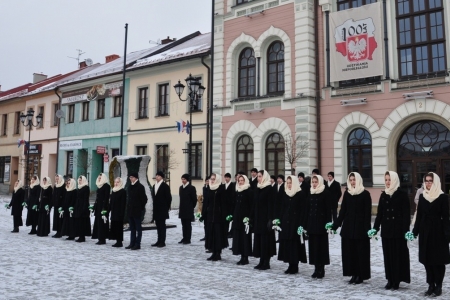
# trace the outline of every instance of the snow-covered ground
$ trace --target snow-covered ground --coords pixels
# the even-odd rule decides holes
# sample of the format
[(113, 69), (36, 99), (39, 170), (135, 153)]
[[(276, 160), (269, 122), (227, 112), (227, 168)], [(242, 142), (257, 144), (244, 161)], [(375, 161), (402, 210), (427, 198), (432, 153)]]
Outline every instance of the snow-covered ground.
[[(327, 266), (325, 279), (312, 279), (313, 266), (301, 264), (297, 275), (284, 275), (287, 265), (272, 259), (270, 271), (259, 271), (252, 269), (257, 263), (257, 259), (250, 259), (250, 265), (237, 266), (238, 257), (231, 255), (231, 250), (223, 250), (222, 261), (216, 262), (205, 261), (208, 256), (199, 240), (203, 235), (203, 227), (193, 225), (192, 245), (181, 245), (177, 243), (181, 238), (181, 226), (175, 210), (171, 212), (171, 218), (167, 223), (176, 224), (177, 228), (167, 230), (167, 247), (163, 248), (150, 247), (156, 240), (156, 230), (144, 231), (140, 251), (132, 251), (121, 248), (112, 248), (113, 241), (108, 241), (106, 245), (95, 245), (95, 240), (89, 240), (85, 243), (80, 243), (47, 237), (28, 236), (29, 228), (21, 227), (18, 234), (9, 233), (12, 229), (12, 218), (3, 206), (10, 201), (8, 196), (0, 196), (0, 299), (244, 299), (421, 299), (426, 288), (424, 267), (417, 260), (417, 245), (411, 246), (411, 285), (401, 283), (399, 291), (384, 291), (385, 281), (381, 244), (376, 246), (372, 252), (372, 278), (360, 285), (348, 285), (349, 278), (342, 276), (340, 249), (340, 236), (330, 240), (331, 265)], [(450, 285), (447, 277), (444, 282), (442, 299), (450, 299)], [(129, 233), (125, 233), (125, 245), (129, 244)], [(22, 213), (25, 222), (27, 209)]]

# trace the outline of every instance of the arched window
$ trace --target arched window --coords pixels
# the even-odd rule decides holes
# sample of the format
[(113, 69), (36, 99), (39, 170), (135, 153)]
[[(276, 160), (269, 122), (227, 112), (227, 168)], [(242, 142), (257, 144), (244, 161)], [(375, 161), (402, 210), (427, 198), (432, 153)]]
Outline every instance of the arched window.
[(281, 41), (276, 41), (271, 44), (268, 49), (267, 56), (267, 65), (268, 63), (267, 70), (268, 70), (267, 79), (268, 93), (271, 94), (276, 93), (280, 93), (284, 92), (285, 87), (284, 86), (284, 45)]
[(255, 96), (256, 90), (255, 86), (256, 80), (255, 81), (256, 71), (256, 63), (254, 50), (251, 48), (245, 48), (239, 56), (239, 80), (238, 84), (239, 94), (238, 92), (239, 97), (248, 97)]
[(357, 172), (361, 175), (363, 179), (364, 185), (368, 186), (372, 186), (373, 182), (372, 177), (372, 142), (370, 133), (366, 130), (362, 128), (357, 128), (350, 132), (347, 143), (348, 159), (348, 173)]
[(265, 167), (267, 172), (271, 175), (277, 176), (278, 174), (285, 173), (285, 142), (283, 136), (278, 133), (273, 133), (269, 135), (266, 141), (265, 154), (265, 162), (266, 160)]
[(250, 177), (250, 170), (254, 167), (253, 152), (254, 147), (252, 138), (247, 135), (242, 135), (238, 140), (236, 146), (236, 172), (242, 171)]

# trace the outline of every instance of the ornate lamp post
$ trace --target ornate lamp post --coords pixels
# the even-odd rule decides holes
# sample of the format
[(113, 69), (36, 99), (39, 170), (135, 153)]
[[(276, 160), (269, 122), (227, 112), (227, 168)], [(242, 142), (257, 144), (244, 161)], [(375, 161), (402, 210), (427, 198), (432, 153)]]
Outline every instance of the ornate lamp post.
[(26, 146), (27, 150), (26, 170), (25, 181), (26, 191), (25, 196), (25, 200), (29, 199), (28, 198), (29, 188), (29, 161), (30, 157), (29, 153), (30, 147), (30, 143), (31, 131), (32, 127), (37, 127), (41, 124), (42, 120), (42, 116), (40, 113), (36, 118), (36, 124), (33, 123), (34, 110), (31, 107), (27, 112), (26, 116), (23, 112), (20, 116), (20, 120), (23, 125), (27, 128), (28, 128), (28, 141)]
[(181, 96), (184, 90), (185, 86), (179, 81), (174, 87), (177, 94), (180, 100), (184, 102), (189, 100), (189, 111), (190, 117), (188, 129), (189, 131), (189, 140), (188, 149), (183, 149), (183, 153), (188, 154), (188, 173), (192, 178), (192, 155), (194, 154), (192, 150), (192, 114), (193, 108), (197, 105), (205, 90), (205, 87), (201, 85), (200, 81), (200, 77), (194, 77), (190, 74), (185, 80), (187, 84), (188, 90), (188, 98), (182, 100)]

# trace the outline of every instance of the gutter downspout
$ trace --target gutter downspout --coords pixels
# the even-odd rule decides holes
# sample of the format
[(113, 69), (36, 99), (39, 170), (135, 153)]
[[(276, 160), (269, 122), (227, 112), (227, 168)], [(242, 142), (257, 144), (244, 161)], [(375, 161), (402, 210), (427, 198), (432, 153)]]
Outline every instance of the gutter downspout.
[[(318, 32), (319, 34), (318, 25), (318, 19), (319, 15), (318, 8), (318, 2), (319, 1), (315, 0), (315, 22), (314, 26), (315, 36), (315, 49), (316, 57), (315, 61), (316, 61), (315, 67), (316, 77), (315, 82), (316, 80), (316, 91), (315, 95), (316, 109), (316, 117), (317, 139), (317, 167), (321, 172), (321, 122), (320, 113), (321, 115), (320, 104), (321, 93), (320, 90), (320, 69), (318, 61), (319, 61), (319, 45)], [(327, 71), (328, 69), (327, 76), (327, 86), (331, 85), (329, 81), (330, 75), (329, 70), (330, 66), (329, 61), (329, 36), (328, 19), (329, 13), (327, 10), (326, 14), (327, 18), (327, 26), (326, 30), (327, 34)]]
[[(58, 170), (59, 154), (59, 147), (60, 129), (60, 118), (58, 118), (58, 122), (57, 137), (57, 147), (56, 168), (55, 173), (58, 174)], [(58, 88), (57, 86), (54, 90), (54, 92), (57, 96), (59, 99), (59, 109), (61, 109), (62, 102), (62, 98), (61, 97), (58, 93)]]
[(214, 74), (214, 46), (215, 12), (215, 0), (212, 0), (211, 21), (211, 40), (210, 45), (211, 43), (211, 66), (210, 71), (211, 69), (209, 96), (210, 94), (210, 100), (209, 98), (210, 104), (210, 121), (209, 119), (210, 127), (210, 137), (209, 150), (210, 148), (209, 154), (210, 152), (209, 174), (212, 174), (213, 167), (213, 146), (212, 148), (213, 140), (213, 88), (214, 78), (213, 80)]
[[(208, 92), (207, 99), (207, 109), (206, 107), (207, 112), (206, 123), (207, 123), (206, 136), (206, 169), (205, 167), (206, 173), (208, 173), (210, 160), (208, 159), (211, 155), (209, 147), (210, 142), (212, 141), (209, 141), (209, 133), (211, 129), (211, 125), (208, 121), (210, 116), (210, 95)], [(205, 65), (204, 59), (208, 56), (203, 56), (201, 60), (202, 64), (207, 68), (208, 72), (208, 77), (207, 90), (209, 91), (211, 84), (210, 80), (211, 72), (210, 68), (206, 63)]]
[(384, 28), (384, 34), (385, 54), (385, 69), (386, 78), (384, 79), (390, 79), (389, 68), (389, 62), (388, 41), (387, 22), (387, 15), (386, 0), (383, 0), (383, 8)]

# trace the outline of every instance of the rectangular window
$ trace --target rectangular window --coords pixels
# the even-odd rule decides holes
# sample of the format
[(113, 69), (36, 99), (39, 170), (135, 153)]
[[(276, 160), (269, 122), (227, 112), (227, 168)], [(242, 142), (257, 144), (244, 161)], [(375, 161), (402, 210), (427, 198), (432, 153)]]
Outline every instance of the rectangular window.
[(82, 105), (82, 121), (88, 121), (89, 119), (89, 102), (83, 102)]
[(73, 104), (68, 106), (68, 123), (74, 123), (75, 107), (75, 105)]
[(54, 103), (53, 106), (53, 117), (52, 126), (58, 126), (59, 124), (59, 119), (56, 115), (56, 113), (60, 108), (59, 103)]
[(377, 2), (377, 0), (338, 0), (338, 11), (345, 10), (347, 9), (361, 7), (361, 6)]
[(6, 157), (0, 157), (0, 183), (4, 183), (4, 179), (5, 165), (5, 161)]
[(202, 177), (202, 144), (200, 143), (193, 143), (191, 147), (191, 154), (190, 152), (191, 158), (191, 177), (197, 179), (203, 178)]
[(42, 117), (41, 121), (38, 125), (37, 128), (44, 128), (44, 106), (40, 106), (39, 108), (38, 106), (38, 115), (41, 115)]
[(158, 101), (158, 115), (156, 116), (168, 116), (169, 114), (169, 84), (161, 84), (160, 86), (159, 84)]
[(68, 177), (73, 177), (73, 151), (67, 151), (66, 162), (66, 173)]
[(138, 112), (138, 118), (140, 119), (144, 118), (148, 118), (148, 88), (141, 88), (139, 89)]
[(20, 112), (15, 112), (14, 129), (14, 134), (20, 134), (20, 130), (21, 124), (20, 118), (21, 112), (19, 111)]
[(249, 2), (249, 0), (236, 0), (236, 5), (244, 4), (245, 3)]
[(7, 134), (7, 128), (8, 124), (7, 126), (8, 120), (8, 114), (3, 114), (2, 117), (1, 134), (2, 136), (6, 136)]
[(120, 96), (116, 96), (114, 99), (114, 117), (118, 117), (122, 115), (122, 97)]
[(157, 145), (156, 148), (156, 171), (161, 171), (165, 173), (168, 173), (169, 165), (169, 147), (166, 143), (165, 145)]
[(118, 148), (112, 148), (111, 151), (112, 157), (114, 157), (120, 155), (120, 149)]
[(105, 99), (99, 99), (101, 100), (97, 100), (97, 119), (104, 119), (105, 117)]
[(136, 155), (146, 155), (147, 153), (147, 146), (136, 146)]

